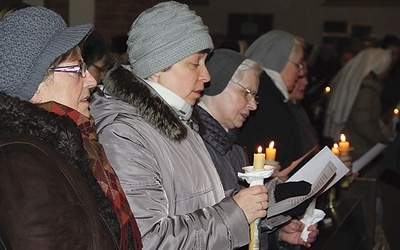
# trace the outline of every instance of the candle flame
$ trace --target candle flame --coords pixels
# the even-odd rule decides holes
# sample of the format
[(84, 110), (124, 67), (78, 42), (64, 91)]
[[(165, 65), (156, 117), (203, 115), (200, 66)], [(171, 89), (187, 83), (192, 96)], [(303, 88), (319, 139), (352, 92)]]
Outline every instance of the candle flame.
[(339, 148), (338, 144), (336, 143), (334, 143), (333, 147), (335, 148)]
[(260, 145), (258, 148), (258, 153), (261, 153), (262, 151), (262, 147)]
[(331, 90), (332, 89), (328, 86), (326, 87), (325, 88), (325, 93), (329, 93)]
[(274, 148), (274, 141), (271, 141), (269, 145), (269, 148)]
[(394, 112), (394, 115), (398, 115), (399, 113), (399, 109), (395, 108), (393, 112)]
[(340, 138), (342, 142), (346, 141), (346, 137), (343, 133), (342, 135), (341, 133)]

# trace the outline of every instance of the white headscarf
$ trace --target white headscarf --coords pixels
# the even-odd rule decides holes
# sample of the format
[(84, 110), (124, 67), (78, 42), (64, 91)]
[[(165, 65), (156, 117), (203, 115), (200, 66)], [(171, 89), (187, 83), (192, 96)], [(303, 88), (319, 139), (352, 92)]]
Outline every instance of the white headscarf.
[(391, 62), (391, 55), (390, 50), (386, 50), (378, 48), (369, 48), (360, 52), (346, 64), (343, 67), (336, 75), (333, 79), (330, 85), (331, 89), (328, 106), (327, 106), (324, 130), (324, 136), (337, 140), (347, 121), (360, 88), (361, 83), (364, 79), (371, 71), (378, 75), (388, 68)]

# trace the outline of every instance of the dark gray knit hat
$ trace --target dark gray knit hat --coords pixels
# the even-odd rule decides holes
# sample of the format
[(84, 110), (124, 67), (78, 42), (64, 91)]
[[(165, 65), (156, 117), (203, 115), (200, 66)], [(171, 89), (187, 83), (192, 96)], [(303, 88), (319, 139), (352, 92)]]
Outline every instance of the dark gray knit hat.
[(209, 72), (211, 80), (209, 86), (204, 89), (204, 95), (213, 96), (217, 95), (223, 91), (231, 79), (237, 69), (243, 62), (246, 58), (245, 56), (235, 51), (228, 49), (215, 49), (206, 62), (206, 66)]
[(246, 52), (246, 56), (260, 64), (262, 68), (270, 69), (276, 71), (280, 73), (285, 67), (289, 59), (293, 45), (295, 40), (295, 36), (287, 32), (280, 30), (273, 30), (263, 35), (258, 38), (251, 44)]
[(213, 48), (213, 43), (208, 31), (208, 27), (203, 24), (202, 19), (189, 9), (187, 5), (172, 1), (160, 3), (140, 14), (138, 18), (134, 21), (128, 34), (128, 40), (127, 42), (129, 59), (132, 71), (138, 76), (142, 78), (147, 78), (160, 71), (167, 68), (191, 55), (203, 50)]
[(4, 92), (9, 95), (18, 97), (23, 100), (30, 100), (47, 73), (49, 67), (54, 60), (81, 42), (92, 30), (92, 25), (88, 24), (72, 27), (68, 27), (60, 15), (50, 10), (43, 7), (28, 7), (17, 11), (5, 17), (0, 23), (0, 91)]

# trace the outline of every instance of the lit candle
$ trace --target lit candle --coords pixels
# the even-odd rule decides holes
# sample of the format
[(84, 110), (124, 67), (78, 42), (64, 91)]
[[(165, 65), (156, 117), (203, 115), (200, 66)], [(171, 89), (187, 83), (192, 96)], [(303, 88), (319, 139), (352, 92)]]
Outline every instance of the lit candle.
[(331, 89), (328, 85), (327, 88), (326, 86), (324, 92), (325, 90), (325, 94), (329, 94), (329, 93)]
[(276, 148), (274, 148), (274, 141), (271, 141), (268, 148), (266, 148), (266, 160), (271, 162), (275, 161), (276, 155)]
[(392, 126), (392, 130), (395, 131), (397, 126), (397, 124), (399, 120), (399, 109), (397, 108), (396, 107), (393, 111)]
[(258, 148), (258, 153), (254, 153), (253, 168), (254, 169), (264, 169), (265, 161), (265, 155), (266, 154), (262, 153), (262, 148), (260, 145)]
[(339, 147), (337, 143), (334, 143), (334, 144), (331, 150), (332, 150), (332, 151), (335, 155), (339, 156), (340, 151), (339, 153)]
[(348, 141), (346, 141), (346, 138), (344, 134), (341, 134), (340, 137), (341, 140), (338, 145), (339, 147), (340, 154), (341, 156), (345, 156), (348, 155), (349, 147), (350, 145)]

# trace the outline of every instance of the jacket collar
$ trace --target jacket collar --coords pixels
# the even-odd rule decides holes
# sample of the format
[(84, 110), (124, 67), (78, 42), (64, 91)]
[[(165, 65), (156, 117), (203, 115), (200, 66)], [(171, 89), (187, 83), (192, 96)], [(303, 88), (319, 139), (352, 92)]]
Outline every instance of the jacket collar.
[(60, 116), (54, 113), (49, 112), (27, 101), (22, 101), (18, 98), (12, 97), (0, 92), (0, 131), (6, 133), (12, 133), (27, 134), (38, 138), (48, 143), (74, 167), (78, 169), (88, 169), (89, 163), (89, 159), (83, 147), (81, 134), (76, 125), (68, 116)]
[(228, 132), (220, 125), (218, 121), (213, 118), (207, 111), (200, 106), (196, 104), (196, 111), (197, 111), (202, 124), (204, 127), (200, 132), (201, 137), (216, 151), (221, 155), (225, 155), (232, 147), (236, 138), (236, 130), (228, 130)]
[(149, 84), (164, 100), (166, 102), (172, 107), (180, 119), (186, 121), (190, 119), (192, 115), (192, 106), (188, 104), (188, 103), (175, 93), (172, 91), (163, 86), (162, 85), (150, 80), (145, 80), (145, 82)]
[(164, 99), (145, 82), (141, 79), (137, 77), (130, 71), (118, 64), (114, 64), (112, 68), (106, 73), (103, 80), (105, 94), (123, 101), (136, 108), (138, 114), (142, 116), (145, 121), (164, 135), (170, 140), (180, 142), (186, 138), (188, 133), (187, 128), (178, 116), (172, 107), (168, 105)]

